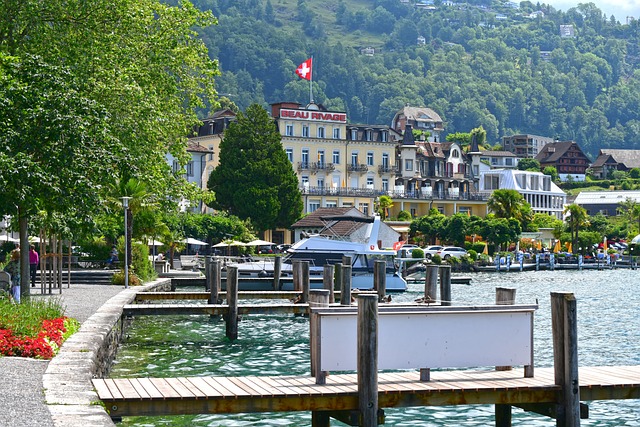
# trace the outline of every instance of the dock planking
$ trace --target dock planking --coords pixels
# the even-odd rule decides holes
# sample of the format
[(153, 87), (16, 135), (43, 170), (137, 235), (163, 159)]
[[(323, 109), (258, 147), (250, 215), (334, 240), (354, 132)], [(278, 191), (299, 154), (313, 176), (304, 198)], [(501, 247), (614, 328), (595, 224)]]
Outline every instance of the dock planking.
[[(123, 306), (123, 314), (127, 316), (158, 315), (226, 315), (229, 311), (229, 306), (225, 304), (132, 304)], [(246, 304), (238, 305), (238, 315), (260, 314), (267, 315), (290, 314), (307, 314), (309, 311), (309, 305), (304, 303), (297, 304), (291, 303), (283, 303), (281, 304)]]
[[(110, 411), (111, 417), (215, 413), (358, 410), (358, 387), (356, 374), (327, 375), (326, 384), (318, 385), (312, 376), (185, 377), (175, 378), (143, 378), (97, 379), (92, 380), (99, 397)], [(560, 397), (561, 386), (555, 385), (553, 368), (537, 368), (534, 378), (525, 378), (521, 369), (506, 371), (482, 370), (465, 370), (431, 371), (431, 381), (421, 381), (418, 371), (379, 372), (379, 407), (437, 406), (465, 404), (504, 404), (517, 406), (535, 403), (556, 403)], [(581, 367), (579, 371), (581, 400), (640, 399), (640, 366), (608, 366), (604, 367)]]

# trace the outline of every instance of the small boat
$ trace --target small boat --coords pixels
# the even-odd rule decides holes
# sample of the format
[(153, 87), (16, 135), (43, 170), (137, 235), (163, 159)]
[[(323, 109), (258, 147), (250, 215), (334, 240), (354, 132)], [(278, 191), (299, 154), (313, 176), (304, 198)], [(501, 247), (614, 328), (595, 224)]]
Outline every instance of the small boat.
[[(367, 290), (373, 289), (373, 280), (374, 262), (380, 260), (385, 262), (386, 268), (386, 291), (391, 292), (404, 292), (407, 288), (407, 283), (401, 276), (394, 263), (396, 254), (394, 250), (379, 249), (377, 243), (380, 221), (380, 217), (335, 216), (322, 218), (333, 221), (346, 220), (355, 222), (366, 223), (365, 242), (355, 242), (323, 235), (315, 235), (304, 238), (287, 250), (287, 255), (282, 259), (281, 274), (281, 284), (282, 290), (293, 290), (292, 275), (294, 261), (308, 261), (311, 288), (322, 288), (322, 278), (325, 264), (332, 265), (343, 262), (343, 257), (350, 257), (352, 272), (352, 289)], [(258, 261), (227, 264), (238, 268), (238, 283), (241, 290), (262, 290), (271, 289), (274, 273), (274, 263), (270, 260), (265, 259)]]

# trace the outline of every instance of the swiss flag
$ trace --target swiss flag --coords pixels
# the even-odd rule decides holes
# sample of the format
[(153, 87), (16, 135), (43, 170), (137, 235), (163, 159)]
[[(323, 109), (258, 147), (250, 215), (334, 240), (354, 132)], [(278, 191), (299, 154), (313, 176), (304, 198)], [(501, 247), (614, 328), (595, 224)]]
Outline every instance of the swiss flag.
[(305, 61), (301, 63), (295, 71), (295, 72), (300, 78), (308, 80), (311, 80), (312, 72), (312, 58), (310, 58)]

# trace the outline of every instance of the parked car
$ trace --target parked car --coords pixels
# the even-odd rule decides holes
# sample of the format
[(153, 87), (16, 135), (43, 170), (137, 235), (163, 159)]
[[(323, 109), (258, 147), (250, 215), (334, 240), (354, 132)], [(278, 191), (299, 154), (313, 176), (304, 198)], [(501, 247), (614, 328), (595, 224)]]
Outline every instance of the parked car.
[(419, 248), (417, 245), (411, 244), (404, 244), (397, 252), (397, 257), (400, 258), (411, 258), (413, 250)]
[(468, 253), (464, 248), (449, 246), (451, 247), (445, 247), (438, 251), (438, 255), (440, 255), (442, 259), (446, 260), (452, 257), (460, 258), (464, 255), (468, 255)]
[(443, 249), (443, 246), (437, 245), (431, 245), (433, 246), (428, 246), (423, 249), (424, 253), (426, 259), (431, 259), (432, 256), (436, 254), (439, 250)]

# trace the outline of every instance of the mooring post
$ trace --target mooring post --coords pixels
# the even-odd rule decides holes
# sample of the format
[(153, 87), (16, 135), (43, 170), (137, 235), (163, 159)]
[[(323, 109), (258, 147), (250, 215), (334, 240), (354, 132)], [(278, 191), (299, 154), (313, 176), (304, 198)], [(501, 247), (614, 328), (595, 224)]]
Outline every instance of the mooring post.
[(309, 299), (309, 304), (310, 312), (309, 317), (310, 331), (311, 375), (317, 377), (317, 361), (319, 357), (318, 336), (315, 332), (318, 327), (318, 314), (313, 310), (317, 308), (328, 307), (330, 302), (330, 290), (324, 289), (315, 289), (310, 290)]
[(205, 289), (206, 291), (210, 291), (211, 287), (211, 283), (212, 277), (210, 273), (211, 257), (212, 256), (205, 256)]
[(218, 304), (219, 300), (219, 296), (221, 285), (221, 264), (220, 260), (210, 261), (206, 267), (209, 288), (210, 294), (208, 304)]
[(280, 290), (280, 278), (282, 266), (282, 257), (278, 256), (274, 258), (274, 268), (273, 289), (275, 291)]
[(292, 262), (293, 285), (293, 290), (297, 292), (302, 292), (301, 273), (302, 273), (301, 268), (301, 261), (296, 260)]
[(299, 266), (300, 272), (300, 276), (302, 288), (302, 298), (301, 302), (306, 304), (309, 300), (310, 282), (309, 261), (302, 261)]
[(325, 264), (323, 267), (323, 289), (329, 290), (329, 303), (335, 303), (334, 286), (334, 266), (330, 264)]
[(377, 292), (379, 302), (382, 302), (386, 295), (386, 262), (382, 260), (374, 261), (374, 288)]
[(343, 267), (342, 263), (337, 263), (335, 264), (334, 265), (334, 290), (337, 291), (341, 291), (342, 289), (342, 267)]
[(343, 265), (341, 269), (341, 277), (342, 275), (341, 283), (342, 289), (341, 287), (341, 292), (340, 305), (351, 305), (351, 288), (352, 272), (352, 268), (350, 264), (348, 265)]
[(575, 427), (580, 425), (580, 400), (578, 370), (577, 331), (577, 306), (574, 294), (567, 292), (552, 292), (551, 297), (552, 324), (553, 340), (554, 370), (555, 384), (562, 386), (562, 401), (559, 405), (556, 423), (557, 427)]
[(226, 319), (226, 336), (231, 340), (236, 340), (238, 335), (238, 268), (236, 267), (227, 266), (226, 294), (227, 296), (228, 311)]
[(426, 302), (437, 302), (438, 275), (439, 267), (434, 264), (430, 264), (426, 266), (425, 277), (425, 293), (424, 297)]
[(378, 304), (377, 295), (369, 294), (360, 294), (358, 298), (357, 331), (358, 348), (357, 353), (358, 360), (357, 367), (360, 425), (368, 427), (378, 427), (378, 377), (377, 373), (378, 351)]
[[(495, 403), (495, 423), (496, 427), (511, 427), (512, 423), (512, 412), (511, 405), (505, 404), (501, 404)], [(511, 305), (515, 304), (516, 289), (514, 288), (496, 287), (496, 305)], [(512, 366), (496, 366), (496, 370), (499, 371), (511, 370)], [(503, 338), (508, 339), (508, 336)]]
[(441, 306), (451, 306), (451, 265), (439, 265), (440, 286)]

